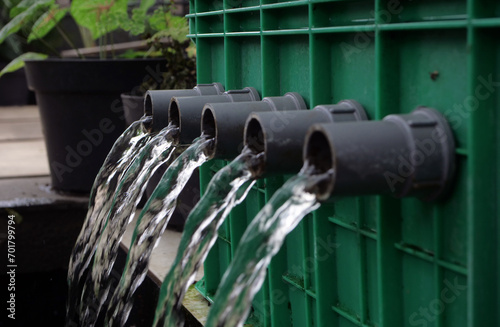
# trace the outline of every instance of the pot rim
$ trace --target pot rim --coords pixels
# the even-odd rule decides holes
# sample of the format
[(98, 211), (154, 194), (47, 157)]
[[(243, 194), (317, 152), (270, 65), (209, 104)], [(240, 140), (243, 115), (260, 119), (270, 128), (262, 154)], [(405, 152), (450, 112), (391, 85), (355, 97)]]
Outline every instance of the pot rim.
[(136, 58), (132, 59), (128, 58), (114, 58), (116, 59), (110, 58), (103, 59), (93, 58), (87, 58), (83, 59), (79, 58), (54, 58), (50, 58), (42, 59), (43, 60), (37, 59), (29, 59), (24, 61), (27, 63), (50, 63), (63, 62), (68, 63), (73, 62), (78, 63), (82, 63), (89, 62), (87, 63), (107, 62), (105, 63), (114, 62), (118, 62), (122, 63), (127, 62), (150, 61), (168, 61), (164, 58)]

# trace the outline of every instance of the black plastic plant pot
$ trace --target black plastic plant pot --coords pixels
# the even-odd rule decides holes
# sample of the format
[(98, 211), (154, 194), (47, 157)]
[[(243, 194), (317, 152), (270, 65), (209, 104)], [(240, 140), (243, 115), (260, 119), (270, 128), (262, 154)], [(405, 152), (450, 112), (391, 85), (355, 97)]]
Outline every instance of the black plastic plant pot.
[(216, 138), (213, 146), (206, 149), (206, 154), (212, 158), (232, 160), (240, 153), (243, 147), (245, 123), (250, 114), (254, 112), (283, 112), (280, 116), (287, 116), (287, 113), (294, 116), (293, 112), (301, 111), (307, 109), (306, 104), (300, 94), (293, 92), (288, 92), (284, 96), (270, 97), (266, 97), (261, 101), (254, 102), (226, 103), (207, 103), (203, 109), (201, 128), (203, 133)]
[[(34, 94), (28, 90), (26, 82), (26, 78), (24, 68), (19, 70), (11, 73), (4, 74), (0, 79), (0, 106), (14, 106), (32, 104), (34, 103)], [(7, 65), (7, 63), (0, 62), (0, 71)]]
[(324, 123), (341, 123), (368, 120), (364, 109), (358, 102), (352, 100), (343, 100), (336, 104), (319, 105), (311, 110), (277, 111), (265, 112), (252, 112), (246, 122), (244, 143), (255, 153), (263, 152), (264, 158), (264, 167), (255, 167), (254, 174), (260, 173), (262, 178), (274, 174), (289, 174), (298, 173), (303, 165), (302, 156), (304, 140), (308, 130), (313, 124)]
[(453, 135), (445, 118), (435, 109), (420, 107), (409, 114), (401, 115), (389, 115), (381, 121), (373, 121), (337, 124), (323, 124), (313, 125), (307, 134), (304, 149), (304, 160), (313, 165), (317, 173), (332, 171), (331, 179), (322, 183), (314, 190), (319, 200), (327, 200), (333, 195), (342, 195), (391, 194), (398, 198), (412, 196), (429, 201), (444, 197), (452, 180), (455, 164), (455, 147)]
[(144, 114), (148, 116), (152, 116), (153, 120), (152, 125), (153, 131), (159, 131), (168, 125), (169, 121), (168, 115), (170, 103), (173, 97), (187, 97), (202, 96), (219, 95), (224, 93), (224, 88), (221, 83), (212, 83), (210, 84), (198, 84), (192, 89), (164, 90), (150, 90), (146, 92), (144, 100)]
[(96, 176), (107, 154), (116, 140), (125, 128), (125, 119), (120, 94), (126, 92), (134, 92), (145, 80), (161, 78), (161, 72), (167, 61), (155, 59), (125, 60), (109, 60), (50, 59), (41, 61), (26, 61), (27, 80), (29, 88), (35, 91), (43, 128), (53, 188), (64, 191), (89, 192)]
[(144, 114), (144, 97), (137, 95), (132, 95), (128, 93), (122, 93), (121, 96), (123, 107), (125, 122), (127, 127), (131, 125), (134, 122), (140, 119)]

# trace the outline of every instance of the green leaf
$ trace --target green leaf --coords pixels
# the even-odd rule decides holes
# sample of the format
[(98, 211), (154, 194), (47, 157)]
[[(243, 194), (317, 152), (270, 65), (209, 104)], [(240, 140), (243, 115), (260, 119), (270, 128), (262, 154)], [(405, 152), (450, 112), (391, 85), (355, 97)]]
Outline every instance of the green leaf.
[[(139, 9), (145, 12), (147, 12), (151, 6), (153, 6), (156, 2), (156, 0), (142, 0), (140, 4), (140, 5)], [(132, 1), (130, 2), (135, 3), (135, 1)]]
[(151, 27), (154, 31), (161, 31), (166, 29), (167, 27), (167, 17), (168, 13), (163, 10), (162, 8), (159, 8), (154, 11), (149, 20), (149, 23)]
[(11, 8), (9, 14), (10, 18), (12, 18), (16, 16), (22, 12), (26, 10), (30, 7), (36, 3), (36, 0), (21, 0), (16, 6), (12, 7)]
[[(147, 11), (155, 4), (156, 0), (146, 0), (144, 1), (140, 1), (140, 7), (132, 9), (132, 17), (124, 16), (120, 23), (120, 26), (123, 30), (128, 31), (133, 35), (139, 35), (144, 33), (146, 29), (148, 19), (147, 18)], [(136, 1), (130, 0), (129, 4), (136, 6)]]
[(196, 58), (196, 47), (194, 43), (192, 43), (187, 47), (186, 51), (188, 55), (189, 58)]
[(30, 8), (35, 5), (39, 5), (41, 6), (54, 4), (56, 0), (23, 0), (16, 5), (18, 6), (13, 7), (10, 12), (10, 17), (12, 18), (16, 16)]
[(0, 77), (7, 73), (13, 72), (23, 67), (24, 67), (24, 61), (27, 60), (42, 60), (47, 58), (48, 56), (45, 54), (30, 52), (23, 54), (13, 60), (6, 66), (4, 68), (0, 73)]
[(177, 16), (170, 15), (169, 19), (168, 20), (168, 29), (170, 32), (172, 39), (173, 39), (179, 42), (183, 42), (188, 39), (186, 35), (189, 33), (189, 27), (187, 19), (185, 17)]
[(4, 59), (5, 60), (9, 61), (15, 58), (21, 54), (23, 53), (22, 45), (23, 43), (21, 38), (16, 34), (8, 36), (4, 42), (5, 46), (4, 47), (0, 46), (0, 57)]
[(11, 21), (4, 26), (0, 31), (0, 44), (4, 41), (6, 37), (17, 32), (21, 27), (29, 21), (33, 19), (33, 15), (34, 16), (38, 13), (40, 8), (47, 6), (47, 1), (41, 1), (38, 3), (33, 5), (18, 15), (11, 19)]
[(53, 29), (66, 14), (69, 10), (66, 8), (62, 8), (55, 6), (41, 16), (39, 18), (34, 24), (31, 32), (27, 39), (28, 43), (34, 40), (43, 38), (46, 35)]
[(149, 51), (145, 51), (133, 50), (130, 49), (125, 52), (117, 56), (120, 58), (132, 59), (141, 58), (148, 58), (161, 57), (162, 55), (161, 51), (157, 51), (153, 52)]
[(93, 38), (96, 39), (104, 35), (117, 29), (120, 25), (120, 24), (127, 15), (127, 0), (73, 0), (71, 6), (71, 14), (77, 23), (82, 26), (87, 28), (91, 33)]
[(162, 38), (170, 37), (171, 39), (181, 43), (187, 40), (187, 35), (189, 32), (189, 28), (187, 20), (185, 17), (175, 16), (167, 12), (165, 16), (166, 27), (161, 29), (150, 38), (151, 41), (158, 40)]
[(129, 21), (131, 22), (130, 29), (130, 33), (133, 35), (139, 35), (143, 33), (144, 33), (145, 29), (146, 15), (146, 11), (145, 11), (141, 9), (133, 9), (132, 14), (132, 19)]
[(17, 5), (15, 4), (20, 1), (3, 0), (2, 1), (2, 2), (4, 6), (4, 7), (9, 8), (11, 8)]

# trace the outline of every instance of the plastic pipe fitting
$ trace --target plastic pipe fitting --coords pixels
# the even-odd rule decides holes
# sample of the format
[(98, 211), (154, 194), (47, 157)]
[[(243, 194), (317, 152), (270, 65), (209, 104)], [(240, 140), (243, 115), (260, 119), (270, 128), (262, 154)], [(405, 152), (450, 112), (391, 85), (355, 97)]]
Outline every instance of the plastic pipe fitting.
[(409, 114), (387, 116), (381, 121), (376, 121), (336, 124), (323, 124), (313, 125), (307, 134), (304, 149), (304, 160), (314, 166), (318, 173), (333, 170), (330, 180), (323, 182), (314, 190), (319, 200), (327, 200), (332, 194), (339, 195), (392, 194), (397, 197), (416, 196), (428, 201), (437, 199), (446, 193), (453, 176), (455, 163), (455, 146), (452, 132), (445, 118), (433, 108), (419, 107)]
[(239, 154), (243, 146), (243, 134), (247, 118), (253, 112), (286, 111), (294, 111), (308, 109), (302, 97), (297, 92), (288, 92), (284, 96), (270, 97), (265, 97), (261, 102), (244, 102), (231, 104), (223, 103), (207, 103), (203, 109), (201, 129), (203, 133), (214, 137), (213, 147), (207, 148), (206, 153), (210, 158), (228, 159), (232, 159)]
[(152, 126), (152, 130), (156, 132), (164, 128), (168, 125), (168, 110), (170, 103), (172, 97), (200, 96), (213, 95), (221, 95), (224, 91), (224, 87), (219, 83), (213, 83), (211, 84), (199, 84), (192, 89), (166, 90), (150, 90), (146, 92), (144, 99), (144, 115), (153, 117)]
[(172, 97), (169, 109), (169, 122), (179, 127), (179, 132), (176, 137), (178, 142), (181, 144), (190, 144), (194, 139), (200, 135), (200, 123), (204, 106), (208, 103), (227, 103), (230, 107), (234, 106), (234, 102), (252, 102), (259, 101), (260, 97), (256, 89), (252, 87), (247, 87), (241, 90), (231, 90), (219, 95), (214, 95), (194, 97)]
[(261, 173), (265, 175), (276, 173), (280, 174), (297, 173), (302, 166), (302, 151), (305, 137), (308, 130), (313, 124), (330, 122), (329, 123), (351, 122), (353, 121), (368, 120), (364, 109), (357, 101), (351, 100), (343, 100), (336, 104), (326, 105), (319, 105), (310, 110), (271, 112), (255, 112), (250, 115), (246, 122), (244, 136), (244, 143), (255, 153), (264, 152), (264, 167), (258, 167), (258, 171), (253, 171), (254, 174)]

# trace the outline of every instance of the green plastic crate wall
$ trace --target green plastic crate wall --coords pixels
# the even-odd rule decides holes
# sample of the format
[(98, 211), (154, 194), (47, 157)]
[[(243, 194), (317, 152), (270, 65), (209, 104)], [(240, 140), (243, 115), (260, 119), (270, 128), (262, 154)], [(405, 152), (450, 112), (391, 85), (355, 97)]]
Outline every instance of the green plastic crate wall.
[[(249, 86), (256, 87), (263, 97), (281, 95), (289, 91), (299, 92), (310, 107), (350, 98), (358, 101), (366, 108), (370, 119), (378, 120), (391, 113), (406, 113), (421, 105), (436, 108), (448, 118), (456, 139), (456, 177), (448, 198), (436, 203), (426, 203), (416, 199), (397, 199), (387, 196), (343, 197), (335, 199), (334, 204), (324, 205), (296, 228), (270, 266), (267, 280), (253, 303), (253, 310), (249, 321), (255, 326), (377, 326), (390, 327), (413, 326), (500, 326), (500, 198), (500, 111), (500, 1), (416, 0), (364, 1), (190, 0), (190, 35), (197, 45), (199, 83), (222, 82), (228, 90)], [(205, 263), (205, 280), (197, 286), (208, 299), (212, 297), (248, 223), (283, 181), (283, 177), (259, 181), (244, 203), (235, 209), (221, 230), (219, 240)], [(202, 169), (202, 187), (223, 162), (209, 162)]]

